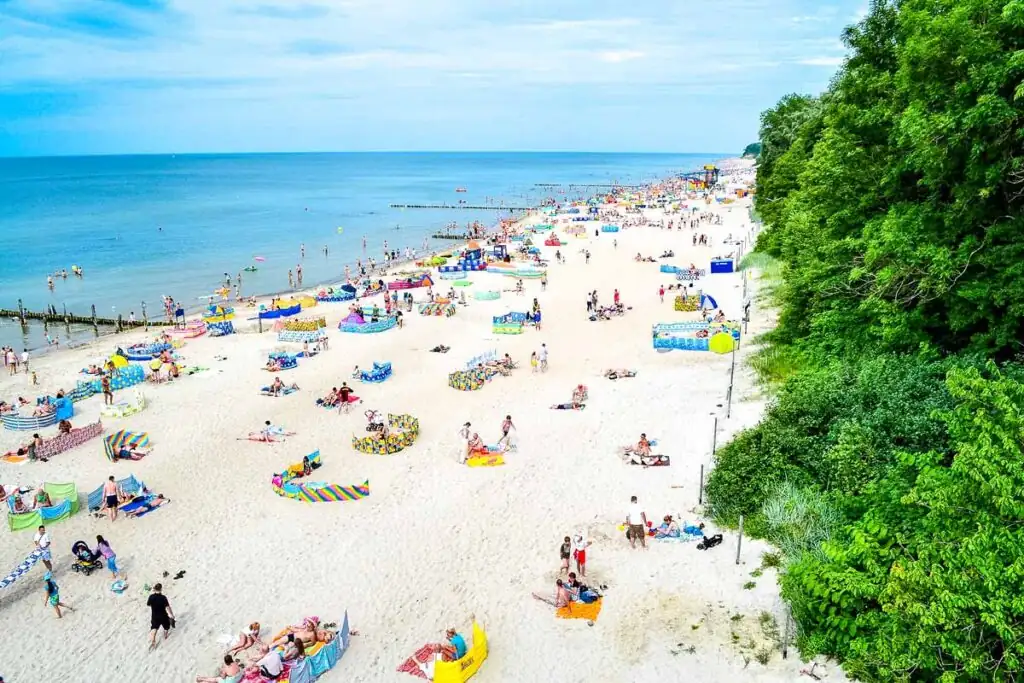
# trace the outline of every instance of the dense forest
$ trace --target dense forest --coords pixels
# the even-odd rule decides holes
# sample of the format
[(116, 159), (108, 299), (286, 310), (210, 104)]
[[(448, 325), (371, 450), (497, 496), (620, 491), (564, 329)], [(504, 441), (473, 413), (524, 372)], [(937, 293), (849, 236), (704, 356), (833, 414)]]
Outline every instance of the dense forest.
[(1024, 677), (1024, 407), (1022, 327), (1024, 304), (1024, 0), (877, 0), (864, 19), (844, 32), (849, 59), (820, 96), (788, 95), (762, 115), (755, 206), (764, 223), (754, 255), (775, 278), (762, 289), (779, 311), (778, 326), (763, 339), (754, 364), (774, 393), (764, 420), (720, 449), (706, 488), (711, 512), (722, 524), (733, 525), (744, 514), (746, 530), (777, 544), (785, 558), (778, 580), (798, 626), (797, 646), (805, 657), (821, 654), (836, 658), (851, 677), (866, 681), (1013, 681)]

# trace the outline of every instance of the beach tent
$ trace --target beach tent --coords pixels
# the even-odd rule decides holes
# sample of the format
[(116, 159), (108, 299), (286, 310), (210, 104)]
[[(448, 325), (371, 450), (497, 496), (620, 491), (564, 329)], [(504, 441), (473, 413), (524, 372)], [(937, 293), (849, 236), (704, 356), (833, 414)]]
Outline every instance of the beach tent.
[(106, 455), (109, 460), (114, 461), (118, 460), (118, 453), (125, 448), (132, 450), (143, 448), (149, 445), (149, 438), (148, 433), (120, 430), (105, 437), (103, 441)]
[(714, 309), (718, 309), (719, 307), (716, 300), (711, 296), (706, 294), (702, 294), (700, 301), (700, 307), (703, 308), (709, 307)]

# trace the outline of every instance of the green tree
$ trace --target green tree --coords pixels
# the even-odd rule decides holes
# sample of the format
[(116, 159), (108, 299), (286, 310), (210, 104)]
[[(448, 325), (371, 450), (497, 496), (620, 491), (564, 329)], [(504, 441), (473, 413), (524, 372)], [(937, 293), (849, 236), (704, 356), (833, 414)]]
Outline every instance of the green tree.
[(822, 554), (803, 554), (782, 578), (784, 591), (802, 628), (801, 647), (841, 658), (848, 673), (868, 681), (1015, 681), (1024, 663), (1024, 385), (993, 371), (991, 380), (972, 368), (952, 370), (947, 385), (957, 405), (941, 414), (953, 441), (952, 451), (902, 452), (898, 466), (865, 493), (871, 504), (863, 516), (847, 528), (842, 538), (824, 543)]

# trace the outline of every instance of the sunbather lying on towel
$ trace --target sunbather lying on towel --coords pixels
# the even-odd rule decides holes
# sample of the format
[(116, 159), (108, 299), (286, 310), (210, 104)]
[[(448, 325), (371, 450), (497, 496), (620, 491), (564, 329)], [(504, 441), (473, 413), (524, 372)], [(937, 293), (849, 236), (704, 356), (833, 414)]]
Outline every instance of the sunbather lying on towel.
[(264, 369), (268, 371), (275, 372), (282, 370), (280, 364), (276, 359), (269, 359)]
[(129, 510), (127, 507), (123, 509), (128, 517), (140, 517), (170, 502), (170, 499), (166, 498), (161, 494), (158, 494), (154, 497), (150, 497), (139, 505)]
[(117, 459), (125, 459), (135, 461), (141, 460), (144, 457), (149, 454), (150, 451), (134, 450), (127, 447), (122, 447), (117, 453)]
[(619, 369), (609, 369), (605, 371), (604, 376), (609, 379), (614, 380), (620, 378), (631, 378), (636, 376), (636, 371), (621, 368)]
[[(289, 642), (288, 636), (290, 635), (300, 639), (307, 645), (312, 645), (317, 642), (321, 642), (328, 643), (332, 642), (336, 635), (334, 631), (329, 630), (319, 627), (319, 617), (306, 617), (301, 625), (296, 625), (288, 626), (282, 636), (273, 641), (272, 647), (278, 647), (285, 648)], [(355, 633), (353, 630), (349, 633)]]
[(555, 404), (549, 407), (552, 409), (561, 410), (581, 410), (585, 409), (586, 405), (582, 403), (574, 402), (568, 403)]

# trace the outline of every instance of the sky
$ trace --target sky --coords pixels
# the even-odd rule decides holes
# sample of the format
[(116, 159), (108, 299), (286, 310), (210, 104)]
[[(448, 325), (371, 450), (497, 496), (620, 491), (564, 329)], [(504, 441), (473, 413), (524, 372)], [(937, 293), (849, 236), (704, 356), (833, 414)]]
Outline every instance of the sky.
[(843, 60), (842, 28), (864, 16), (866, 0), (725, 0), (641, 2), (609, 0), (0, 0), (0, 156), (218, 152), (503, 150), (518, 151), (737, 152), (757, 138), (758, 114), (788, 92), (820, 92)]

